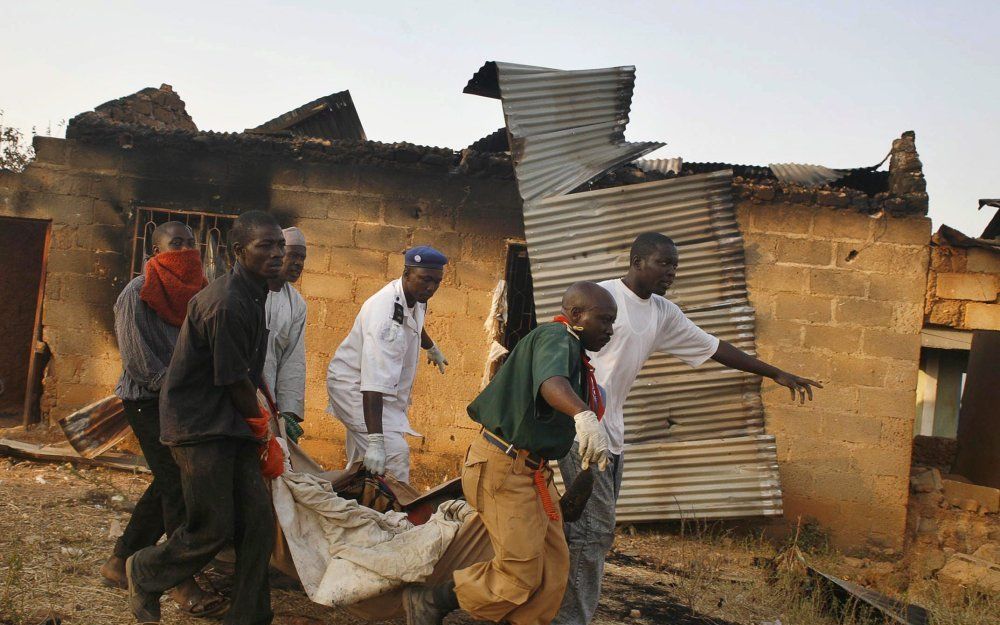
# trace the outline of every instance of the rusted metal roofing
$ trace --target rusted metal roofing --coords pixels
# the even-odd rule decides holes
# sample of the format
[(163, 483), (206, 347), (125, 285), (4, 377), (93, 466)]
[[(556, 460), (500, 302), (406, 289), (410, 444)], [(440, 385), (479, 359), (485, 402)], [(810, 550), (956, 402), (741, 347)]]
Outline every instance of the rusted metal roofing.
[(653, 171), (668, 174), (680, 174), (683, 166), (683, 159), (679, 157), (665, 159), (641, 159), (634, 162), (634, 164), (644, 171), (648, 172)]
[(280, 135), (335, 140), (343, 140), (366, 141), (366, 136), (349, 91), (346, 90), (317, 99), (245, 132), (257, 134)]
[(664, 145), (658, 142), (629, 143), (624, 140), (624, 130), (628, 120), (636, 69), (630, 66), (588, 70), (567, 71), (505, 63), (487, 62), (466, 86), (465, 93), (500, 98), (511, 142), (511, 153), (522, 198), (526, 201), (567, 193), (615, 166), (634, 160)]
[(1000, 238), (1000, 199), (979, 199), (979, 207), (980, 211), (985, 206), (993, 207), (998, 209), (980, 236), (984, 239), (993, 239)]
[[(649, 443), (629, 445), (616, 516), (618, 522), (646, 522), (677, 519), (732, 518), (756, 516), (776, 516), (782, 514), (782, 499), (778, 466), (775, 460), (775, 438), (768, 435), (747, 436), (688, 441)], [(563, 489), (561, 477), (557, 474), (556, 483)]]
[(778, 180), (785, 183), (795, 184), (807, 187), (816, 187), (831, 183), (844, 177), (847, 172), (843, 170), (837, 170), (818, 165), (791, 163), (773, 163), (768, 166)]
[[(669, 234), (677, 243), (680, 254), (680, 271), (668, 295), (699, 326), (749, 352), (754, 353), (754, 312), (748, 301), (745, 279), (743, 241), (737, 226), (731, 192), (731, 172), (724, 171), (560, 196), (526, 205), (524, 218), (538, 319), (549, 318), (559, 311), (561, 295), (569, 284), (580, 279), (602, 280), (621, 276), (627, 266), (631, 242), (641, 232), (656, 231)], [(632, 389), (625, 407), (626, 443), (687, 440), (763, 433), (763, 413), (758, 391), (760, 379), (710, 361), (695, 371), (670, 356), (658, 353), (650, 358)]]
[[(465, 92), (502, 99), (519, 189), (524, 202), (524, 221), (538, 318), (546, 318), (558, 313), (562, 293), (573, 281), (618, 278), (627, 266), (631, 242), (642, 232), (657, 231), (669, 234), (678, 245), (682, 268), (669, 295), (698, 326), (754, 354), (754, 314), (747, 297), (742, 239), (736, 222), (732, 194), (733, 172), (728, 169), (658, 181), (573, 193), (569, 192), (611, 169), (635, 160), (663, 144), (653, 142), (629, 144), (624, 139), (635, 74), (633, 66), (573, 72), (488, 62), (470, 81)], [(620, 521), (649, 521), (674, 518), (717, 518), (781, 514), (781, 499), (773, 437), (765, 436), (758, 377), (708, 362), (695, 372), (666, 355), (653, 355), (641, 372), (625, 405), (627, 460), (618, 512)]]

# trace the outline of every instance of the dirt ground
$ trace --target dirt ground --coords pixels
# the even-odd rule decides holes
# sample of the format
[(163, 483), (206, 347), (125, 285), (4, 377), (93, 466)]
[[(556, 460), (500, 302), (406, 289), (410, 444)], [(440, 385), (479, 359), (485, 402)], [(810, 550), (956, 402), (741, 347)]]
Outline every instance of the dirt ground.
[[(0, 457), (0, 625), (38, 625), (49, 612), (59, 615), (65, 624), (96, 625), (133, 622), (126, 611), (124, 591), (101, 585), (97, 569), (112, 550), (115, 538), (128, 521), (130, 507), (148, 483), (149, 476), (105, 469), (38, 463)], [(774, 575), (769, 563), (777, 553), (775, 546), (750, 532), (736, 537), (730, 531), (709, 526), (698, 526), (684, 530), (623, 530), (618, 537), (607, 566), (604, 590), (596, 624), (626, 623), (638, 625), (694, 625), (763, 624), (828, 625), (854, 623), (856, 618), (825, 610), (823, 593), (808, 593), (803, 577), (791, 573)], [(352, 624), (366, 622), (342, 610), (312, 604), (300, 590), (273, 590), (273, 602), (277, 625)], [(955, 606), (931, 605), (935, 625), (999, 623), (1000, 603), (979, 601)], [(829, 551), (809, 556), (811, 564), (838, 575), (851, 576), (850, 559)], [(164, 624), (192, 625), (206, 621), (183, 617), (168, 599), (164, 601)], [(448, 618), (447, 625), (464, 625), (473, 622), (460, 614)]]

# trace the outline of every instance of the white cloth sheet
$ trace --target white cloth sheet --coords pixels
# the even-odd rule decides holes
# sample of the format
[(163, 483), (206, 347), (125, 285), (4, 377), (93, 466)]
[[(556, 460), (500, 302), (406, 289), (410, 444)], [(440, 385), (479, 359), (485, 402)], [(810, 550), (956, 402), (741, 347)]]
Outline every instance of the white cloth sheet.
[(379, 513), (336, 495), (330, 482), (312, 474), (292, 472), (286, 461), (286, 472), (272, 482), (272, 494), (275, 511), (303, 587), (312, 601), (325, 605), (349, 605), (384, 593), (408, 583), (419, 583), (426, 579), (462, 525), (475, 512), (465, 501), (457, 500), (443, 503), (428, 522), (419, 526), (413, 526), (401, 512)]

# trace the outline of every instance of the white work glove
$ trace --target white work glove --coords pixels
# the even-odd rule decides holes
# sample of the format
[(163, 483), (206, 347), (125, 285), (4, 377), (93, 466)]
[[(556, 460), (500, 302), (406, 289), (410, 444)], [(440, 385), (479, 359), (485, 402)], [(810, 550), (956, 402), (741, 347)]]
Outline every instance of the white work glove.
[(431, 344), (433, 345), (425, 351), (427, 351), (428, 364), (436, 364), (441, 374), (445, 374), (445, 365), (449, 364), (447, 360), (435, 342)]
[(585, 410), (575, 415), (574, 418), (582, 469), (587, 470), (591, 464), (595, 464), (600, 471), (604, 471), (608, 464), (608, 441), (607, 436), (600, 424), (597, 416), (592, 410)]
[(368, 446), (363, 461), (363, 467), (373, 474), (380, 475), (385, 475), (386, 457), (384, 438), (384, 434), (380, 433), (368, 433)]

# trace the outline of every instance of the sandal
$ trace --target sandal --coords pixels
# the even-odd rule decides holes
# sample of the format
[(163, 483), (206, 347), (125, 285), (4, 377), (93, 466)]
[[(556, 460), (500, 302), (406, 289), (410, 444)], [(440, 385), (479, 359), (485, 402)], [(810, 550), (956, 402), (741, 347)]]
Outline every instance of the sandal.
[(208, 592), (202, 591), (198, 596), (179, 601), (177, 596), (172, 596), (180, 611), (190, 616), (197, 618), (213, 618), (220, 617), (229, 611), (230, 605), (230, 601), (226, 597)]

